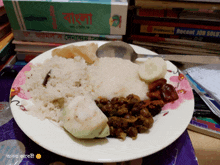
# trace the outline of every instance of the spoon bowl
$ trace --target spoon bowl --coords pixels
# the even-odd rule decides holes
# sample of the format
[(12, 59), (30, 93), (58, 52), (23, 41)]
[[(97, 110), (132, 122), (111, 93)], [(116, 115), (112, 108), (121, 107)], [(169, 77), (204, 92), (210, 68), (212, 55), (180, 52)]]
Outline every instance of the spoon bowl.
[[(146, 58), (155, 57), (155, 55), (141, 54), (137, 54), (131, 46), (127, 43), (120, 41), (114, 41), (104, 44), (97, 49), (96, 53), (97, 57), (116, 57), (131, 60), (129, 61), (135, 62), (137, 58)], [(215, 56), (191, 55), (186, 55), (160, 54), (161, 55), (157, 55), (157, 57), (160, 57), (166, 60), (181, 62), (195, 63), (202, 64), (220, 64), (220, 58), (219, 56)]]
[(124, 42), (120, 41), (113, 41), (102, 45), (103, 46), (100, 46), (96, 52), (97, 57), (116, 57), (126, 59), (132, 60), (130, 61), (134, 62), (138, 57), (138, 55), (130, 45)]

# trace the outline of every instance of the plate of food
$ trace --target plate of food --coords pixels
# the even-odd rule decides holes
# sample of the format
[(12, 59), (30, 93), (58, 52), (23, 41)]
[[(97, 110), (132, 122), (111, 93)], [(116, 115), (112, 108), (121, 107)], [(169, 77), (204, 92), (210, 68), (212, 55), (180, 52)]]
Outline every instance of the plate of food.
[(49, 151), (68, 158), (91, 162), (122, 162), (147, 156), (159, 151), (166, 147), (176, 140), (186, 129), (192, 117), (194, 106), (194, 99), (192, 90), (186, 78), (177, 67), (170, 62), (157, 57), (155, 53), (141, 47), (135, 45), (131, 45), (137, 53), (155, 55), (155, 58), (137, 59), (134, 64), (129, 60), (113, 57), (107, 57), (97, 58), (95, 54), (97, 48), (107, 42), (99, 41), (83, 41), (60, 46), (45, 52), (36, 57), (31, 61), (19, 72), (12, 85), (10, 96), (10, 104), (12, 113), (15, 120), (18, 125), (25, 134), (36, 143)]

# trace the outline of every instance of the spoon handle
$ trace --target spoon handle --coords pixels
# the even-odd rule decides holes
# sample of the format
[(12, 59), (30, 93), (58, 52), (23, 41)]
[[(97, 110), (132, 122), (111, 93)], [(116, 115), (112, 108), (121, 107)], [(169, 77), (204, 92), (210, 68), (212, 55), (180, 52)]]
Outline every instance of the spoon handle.
[(142, 54), (138, 54), (138, 58), (142, 58), (155, 57), (161, 57), (165, 60), (173, 61), (184, 62), (192, 63), (205, 64), (220, 64), (220, 56), (210, 56), (194, 55), (180, 55), (166, 54), (152, 55)]

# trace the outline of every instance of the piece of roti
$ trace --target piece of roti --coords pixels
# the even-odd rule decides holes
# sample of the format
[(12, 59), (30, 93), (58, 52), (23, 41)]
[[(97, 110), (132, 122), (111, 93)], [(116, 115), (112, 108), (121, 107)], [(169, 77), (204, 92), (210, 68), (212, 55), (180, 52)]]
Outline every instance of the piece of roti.
[(81, 45), (83, 46), (78, 46), (70, 45), (63, 48), (57, 48), (52, 51), (52, 56), (56, 56), (55, 55), (66, 58), (74, 58), (75, 56), (79, 56), (83, 57), (85, 61), (89, 64), (95, 63), (93, 62), (97, 59), (96, 52), (97, 48), (98, 50), (98, 44), (94, 43), (90, 43), (92, 44)]
[(68, 106), (64, 108), (63, 113), (63, 119), (64, 128), (75, 137), (78, 138), (88, 139), (97, 137), (100, 138), (110, 135), (110, 132), (109, 127), (107, 123), (108, 119), (105, 115), (98, 107), (94, 101), (90, 97), (82, 96), (77, 96), (72, 100)]

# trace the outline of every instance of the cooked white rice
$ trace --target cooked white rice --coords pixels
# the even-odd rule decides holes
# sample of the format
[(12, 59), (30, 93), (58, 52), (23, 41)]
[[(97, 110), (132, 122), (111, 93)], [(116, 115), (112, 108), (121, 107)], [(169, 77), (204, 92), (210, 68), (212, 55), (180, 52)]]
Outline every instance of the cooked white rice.
[(114, 97), (125, 97), (130, 94), (134, 94), (139, 96), (142, 100), (147, 98), (146, 94), (148, 90), (148, 87), (145, 82), (141, 81), (139, 77), (138, 71), (139, 65), (133, 63), (129, 60), (124, 60), (120, 58), (113, 58), (103, 57), (105, 58), (101, 58), (94, 63), (94, 65), (90, 66), (89, 67), (88, 71), (90, 82), (90, 83), (93, 87), (94, 93), (94, 98), (103, 97), (110, 99)]
[[(76, 57), (73, 59), (68, 59), (61, 57), (54, 56), (50, 59), (45, 61), (43, 64), (32, 67), (31, 71), (26, 73), (26, 77), (27, 77), (25, 85), (22, 86), (22, 89), (29, 91), (32, 98), (33, 106), (26, 107), (29, 113), (41, 119), (49, 118), (59, 123), (60, 119), (62, 106), (61, 102), (64, 102), (64, 107), (68, 105), (75, 96), (82, 95), (90, 95), (93, 99), (97, 99), (99, 97), (106, 97), (109, 99), (122, 96), (125, 97), (130, 94), (134, 94), (138, 95), (142, 100), (147, 98), (146, 94), (148, 90), (148, 88), (145, 82), (141, 81), (138, 74), (138, 65), (133, 63), (129, 61), (118, 58), (101, 58), (97, 60), (93, 65), (89, 65), (80, 57)], [(42, 84), (45, 77), (51, 69), (50, 77), (45, 88)]]

